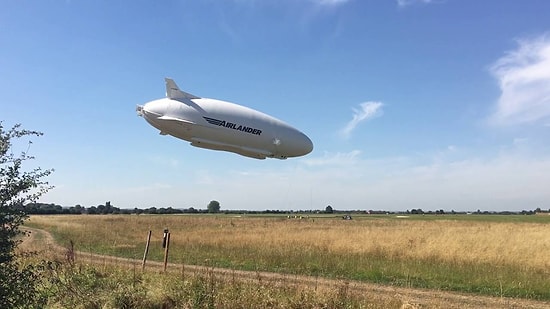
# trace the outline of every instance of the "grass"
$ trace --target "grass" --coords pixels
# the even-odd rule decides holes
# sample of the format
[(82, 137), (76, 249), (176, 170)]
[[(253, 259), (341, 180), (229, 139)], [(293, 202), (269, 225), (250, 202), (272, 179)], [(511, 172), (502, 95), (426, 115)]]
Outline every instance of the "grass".
[[(38, 301), (35, 308), (106, 308), (137, 308), (144, 309), (163, 308), (167, 309), (184, 308), (298, 308), (402, 308), (410, 302), (411, 296), (381, 295), (356, 289), (346, 281), (341, 281), (328, 285), (308, 284), (282, 278), (271, 279), (261, 276), (244, 278), (233, 273), (220, 273), (211, 268), (189, 270), (182, 265), (170, 267), (167, 272), (160, 272), (158, 267), (147, 268), (143, 273), (136, 262), (124, 263), (106, 263), (95, 260), (91, 262), (83, 257), (71, 262), (61, 253), (49, 249), (47, 243), (40, 242), (41, 238), (35, 237), (34, 241), (28, 242), (20, 250), (21, 258), (25, 265), (33, 264), (40, 275), (35, 283)], [(435, 300), (430, 302), (431, 308), (448, 308), (445, 302)]]
[(138, 308), (142, 309), (155, 308), (352, 308), (400, 308), (403, 302), (397, 299), (385, 300), (360, 294), (349, 289), (345, 282), (334, 288), (315, 289), (311, 287), (290, 285), (283, 282), (260, 281), (241, 281), (219, 276), (212, 272), (198, 273), (184, 276), (176, 273), (129, 272), (124, 268), (109, 266), (100, 268), (87, 265), (71, 266), (67, 264), (56, 263), (49, 265), (45, 277), (50, 279), (41, 284), (41, 293), (48, 295), (45, 308)]
[(550, 300), (550, 216), (414, 216), (407, 218), (396, 218), (392, 216), (367, 216), (348, 221), (328, 216), (297, 220), (279, 216), (268, 217), (206, 216), (165, 215), (161, 216), (84, 216), (32, 216), (27, 225), (50, 230), (61, 243), (75, 242), (77, 250), (141, 259), (148, 230), (153, 230), (149, 259), (162, 261), (163, 251), (160, 245), (164, 228), (169, 228), (171, 233), (170, 258), (172, 262), (248, 270), (267, 271), (366, 281), (392, 285), (478, 293), (486, 295), (518, 297), (542, 300)]

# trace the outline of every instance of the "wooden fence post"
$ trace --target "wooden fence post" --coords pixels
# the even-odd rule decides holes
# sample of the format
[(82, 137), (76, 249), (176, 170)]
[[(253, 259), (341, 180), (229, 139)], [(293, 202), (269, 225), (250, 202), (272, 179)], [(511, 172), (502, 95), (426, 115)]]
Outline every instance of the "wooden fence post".
[(142, 263), (142, 270), (143, 272), (145, 267), (147, 256), (149, 249), (150, 241), (152, 232), (151, 229), (148, 233), (145, 249), (145, 250)]
[(170, 233), (167, 233), (167, 237), (165, 250), (164, 257), (164, 272), (166, 271), (168, 260), (169, 247), (170, 241)]

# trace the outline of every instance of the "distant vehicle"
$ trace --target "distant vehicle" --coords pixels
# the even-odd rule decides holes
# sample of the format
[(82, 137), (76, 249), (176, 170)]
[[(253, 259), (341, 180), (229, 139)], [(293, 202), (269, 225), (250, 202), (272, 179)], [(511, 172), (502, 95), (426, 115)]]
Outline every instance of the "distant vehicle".
[(282, 159), (302, 156), (311, 152), (313, 148), (313, 143), (305, 134), (282, 121), (268, 115), (244, 106), (220, 100), (199, 97), (180, 90), (172, 79), (166, 78), (166, 98), (155, 100), (142, 105), (138, 105), (136, 109), (138, 115), (143, 117), (148, 123), (159, 130), (161, 135), (170, 135), (190, 142), (192, 146), (215, 150), (226, 151), (257, 159), (273, 158)]

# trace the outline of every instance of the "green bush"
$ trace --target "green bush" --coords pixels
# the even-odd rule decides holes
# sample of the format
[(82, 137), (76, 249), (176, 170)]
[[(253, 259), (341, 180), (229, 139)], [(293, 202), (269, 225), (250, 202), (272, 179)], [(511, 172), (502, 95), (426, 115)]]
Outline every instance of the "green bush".
[[(22, 167), (24, 162), (35, 159), (24, 151), (17, 156), (12, 146), (14, 140), (28, 136), (39, 136), (43, 133), (20, 129), (20, 124), (5, 132), (0, 121), (0, 308), (32, 308), (41, 306), (41, 300), (36, 291), (36, 285), (39, 281), (39, 273), (32, 265), (24, 266), (20, 265), (16, 258), (15, 251), (19, 241), (16, 237), (24, 233), (19, 228), (27, 217), (24, 208), (25, 204), (35, 201), (51, 187), (40, 179), (50, 174), (53, 170), (43, 170), (36, 168), (26, 171)], [(28, 145), (30, 149), (31, 142)]]

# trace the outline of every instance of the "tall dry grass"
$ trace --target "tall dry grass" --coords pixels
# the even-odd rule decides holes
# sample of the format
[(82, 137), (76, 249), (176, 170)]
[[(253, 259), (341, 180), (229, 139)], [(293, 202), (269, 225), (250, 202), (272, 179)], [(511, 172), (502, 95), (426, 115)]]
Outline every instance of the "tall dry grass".
[(403, 220), (388, 219), (344, 221), (336, 218), (319, 218), (304, 220), (289, 220), (283, 217), (269, 218), (256, 218), (221, 216), (135, 216), (32, 216), (29, 224), (52, 231), (62, 241), (74, 240), (78, 249), (138, 258), (142, 255), (147, 231), (153, 230), (151, 258), (160, 260), (163, 252), (159, 245), (164, 227), (171, 231), (171, 256), (173, 261), (178, 262), (247, 269), (270, 270), (360, 279), (404, 285), (455, 289), (492, 294), (506, 294), (540, 298), (550, 297), (544, 290), (550, 287), (550, 224), (440, 220)]
[(550, 224), (515, 223), (503, 222), (451, 221), (364, 220), (346, 221), (335, 219), (288, 220), (284, 218), (246, 218), (201, 216), (33, 216), (29, 223), (51, 230), (56, 234), (65, 238), (71, 238), (83, 248), (90, 246), (108, 249), (125, 248), (142, 248), (147, 231), (153, 230), (153, 242), (161, 240), (163, 228), (170, 228), (173, 251), (193, 245), (203, 245), (220, 247), (229, 249), (260, 248), (289, 248), (299, 250), (313, 249), (317, 251), (341, 254), (349, 254), (382, 253), (389, 257), (417, 259), (435, 259), (451, 262), (476, 262), (483, 261), (488, 263), (518, 265), (544, 270), (550, 269)]

